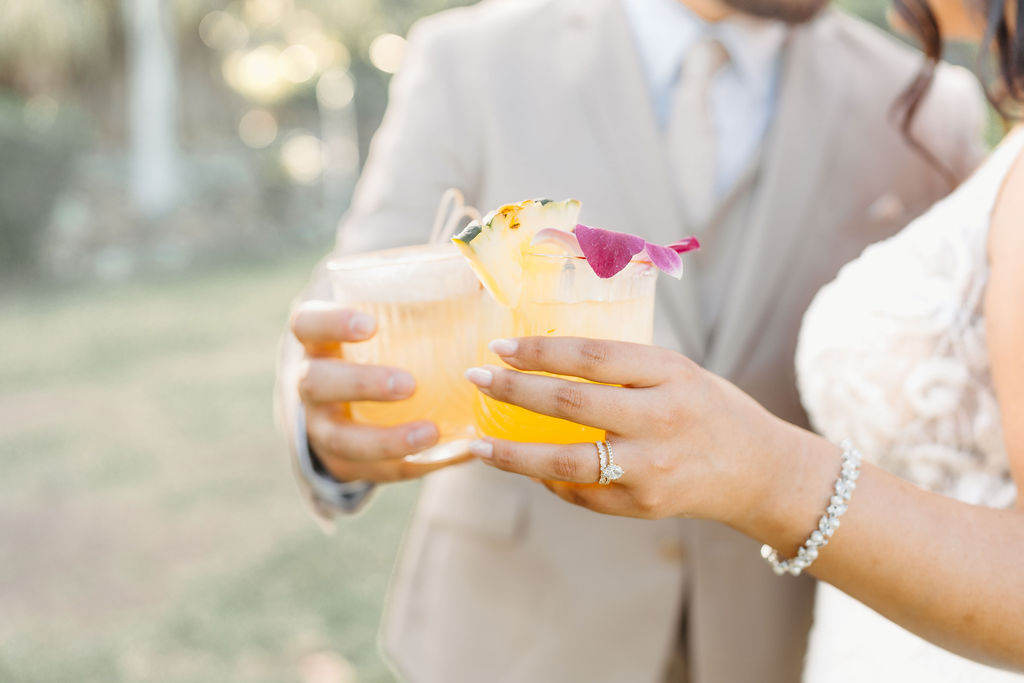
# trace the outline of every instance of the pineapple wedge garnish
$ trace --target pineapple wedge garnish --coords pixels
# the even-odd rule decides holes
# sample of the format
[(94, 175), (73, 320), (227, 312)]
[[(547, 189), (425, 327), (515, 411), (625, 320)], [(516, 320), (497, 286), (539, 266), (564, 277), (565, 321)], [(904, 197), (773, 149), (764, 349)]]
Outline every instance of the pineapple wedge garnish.
[(517, 305), (522, 289), (524, 257), (530, 251), (537, 251), (530, 243), (538, 231), (549, 228), (572, 232), (577, 225), (581, 204), (575, 199), (560, 201), (539, 199), (501, 206), (478, 221), (473, 221), (451, 239), (467, 259), (483, 285), (499, 304), (511, 308)]

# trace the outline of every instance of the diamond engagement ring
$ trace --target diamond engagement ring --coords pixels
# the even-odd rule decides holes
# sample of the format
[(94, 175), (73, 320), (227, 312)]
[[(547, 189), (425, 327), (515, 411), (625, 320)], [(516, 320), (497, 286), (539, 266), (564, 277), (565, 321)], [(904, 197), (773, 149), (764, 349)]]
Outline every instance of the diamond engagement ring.
[(606, 440), (596, 442), (599, 457), (600, 473), (598, 484), (603, 485), (607, 485), (623, 476), (624, 470), (619, 466), (614, 464), (613, 456), (610, 443)]

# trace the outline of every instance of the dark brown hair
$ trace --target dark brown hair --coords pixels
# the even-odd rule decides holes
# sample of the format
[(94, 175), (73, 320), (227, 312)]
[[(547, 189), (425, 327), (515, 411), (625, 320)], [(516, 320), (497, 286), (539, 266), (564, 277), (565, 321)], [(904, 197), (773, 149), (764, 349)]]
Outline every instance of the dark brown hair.
[[(982, 12), (985, 19), (986, 30), (980, 46), (976, 71), (983, 84), (986, 95), (997, 111), (1005, 118), (1013, 118), (1017, 107), (1024, 103), (1024, 38), (1011, 23), (1007, 15), (1007, 0), (974, 0), (976, 10)], [(914, 138), (912, 131), (913, 120), (934, 79), (935, 72), (943, 52), (943, 40), (936, 17), (927, 0), (894, 0), (894, 9), (920, 43), (925, 55), (925, 62), (921, 70), (895, 103), (894, 110), (900, 117), (901, 130), (907, 140), (955, 185), (953, 174)], [(1015, 3), (1016, 17), (1024, 16), (1024, 0), (1009, 0)], [(988, 72), (990, 54), (998, 67), (999, 73), (993, 78)]]

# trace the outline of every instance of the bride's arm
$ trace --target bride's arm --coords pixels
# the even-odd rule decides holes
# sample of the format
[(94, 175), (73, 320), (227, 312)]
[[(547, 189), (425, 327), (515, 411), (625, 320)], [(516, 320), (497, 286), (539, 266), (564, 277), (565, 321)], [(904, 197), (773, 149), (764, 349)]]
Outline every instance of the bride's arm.
[[(864, 466), (849, 508), (841, 520), (841, 527), (808, 571), (821, 580), (827, 581), (904, 627), (952, 651), (983, 662), (1024, 671), (1024, 514), (1019, 510), (999, 510), (969, 505), (920, 489), (874, 466)], [(808, 474), (793, 496), (778, 490), (767, 509), (735, 524), (743, 531), (793, 555), (821, 514), (820, 488), (827, 488), (837, 469), (834, 448), (805, 433), (802, 437), (810, 461), (802, 467)]]
[[(777, 419), (728, 382), (706, 372), (684, 358), (663, 349), (613, 342), (552, 337), (518, 339), (515, 352), (501, 355), (512, 367), (587, 378), (605, 384), (583, 384), (489, 366), (467, 375), (488, 395), (539, 412), (605, 428), (616, 460), (626, 473), (612, 486), (584, 486), (598, 480), (598, 460), (594, 444), (531, 444), (489, 439), (472, 445), (471, 451), (490, 465), (540, 479), (564, 500), (604, 513), (649, 518), (679, 515), (719, 520), (792, 558), (822, 515), (841, 467), (840, 449), (818, 436)], [(977, 660), (1024, 671), (1024, 512), (972, 506), (919, 488), (879, 468), (865, 464), (839, 529), (808, 570), (910, 630), (942, 646)], [(1019, 440), (1013, 447), (1016, 473), (1021, 471)], [(1006, 422), (1024, 421), (1018, 406), (1016, 414), (1005, 414)]]
[(1019, 493), (1015, 511), (997, 511), (963, 504), (923, 492), (871, 467), (864, 473), (835, 543), (824, 550), (811, 572), (851, 594), (894, 621), (943, 646), (976, 659), (1000, 662), (1024, 670), (1024, 312), (1024, 161), (1019, 159), (1001, 191), (993, 216), (989, 239), (990, 274), (984, 302), (991, 372), (999, 404), (1008, 460)]
[(1016, 162), (1001, 191), (993, 213), (988, 246), (990, 270), (984, 303), (991, 370), (1002, 419), (1003, 432), (1011, 468), (1018, 486), (1017, 509), (1024, 511), (1024, 433), (1024, 306), (1024, 182), (1024, 155)]
[[(791, 557), (818, 524), (840, 469), (840, 450), (818, 436), (778, 420), (728, 382), (706, 372), (679, 355), (653, 347), (567, 338), (526, 338), (494, 348), (513, 368), (586, 378), (604, 384), (581, 384), (491, 366), (470, 376), (487, 395), (545, 413), (604, 428), (625, 474), (612, 486), (579, 486), (598, 480), (598, 460), (593, 443), (563, 446), (490, 440), (476, 444), (472, 450), (492, 466), (538, 478), (564, 499), (600, 512), (650, 518), (681, 515), (720, 520)], [(1001, 412), (1009, 463), (1019, 492), (1016, 509), (1001, 510), (969, 505), (918, 488), (878, 468), (865, 464), (841, 526), (808, 571), (861, 601), (902, 626), (942, 646), (977, 660), (1024, 671), (1024, 313), (1024, 161), (1018, 161), (997, 202), (990, 233), (990, 273), (985, 303), (991, 369)]]
[[(489, 440), (475, 444), (472, 451), (493, 466), (545, 480), (548, 487), (567, 501), (605, 513), (652, 518), (680, 515), (720, 520), (791, 557), (819, 522), (840, 469), (840, 449), (815, 435), (779, 420), (726, 381), (704, 371), (685, 358), (662, 349), (620, 343), (562, 338), (523, 338), (494, 348), (504, 360), (517, 369), (588, 378), (604, 384), (582, 384), (490, 366), (469, 376), (486, 394), (541, 412), (605, 428), (624, 476), (612, 486), (579, 486), (598, 480), (598, 461), (594, 444), (552, 445)], [(808, 571), (833, 584), (903, 626), (944, 647), (977, 660), (1024, 671), (1024, 511), (993, 509), (969, 505), (920, 489), (876, 467), (865, 464), (841, 526)], [(1012, 265), (1024, 262), (1024, 241), (1019, 234), (1007, 238), (993, 267), (989, 305), (992, 362), (1018, 490), (1024, 491), (1024, 361), (1024, 323), (1016, 313), (1024, 296), (1024, 279)], [(1022, 193), (1007, 191), (1002, 208)]]

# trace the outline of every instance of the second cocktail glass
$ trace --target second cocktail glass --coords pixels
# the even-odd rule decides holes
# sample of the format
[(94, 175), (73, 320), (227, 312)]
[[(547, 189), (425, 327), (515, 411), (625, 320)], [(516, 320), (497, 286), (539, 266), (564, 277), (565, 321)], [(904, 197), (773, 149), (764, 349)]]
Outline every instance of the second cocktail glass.
[(349, 409), (354, 420), (381, 426), (391, 426), (417, 420), (433, 420), (439, 428), (441, 444), (406, 459), (419, 462), (435, 462), (465, 455), (468, 440), (475, 435), (473, 410), (475, 390), (463, 379), (464, 370), (475, 361), (478, 314), (484, 290), (463, 257), (449, 244), (416, 246), (350, 256), (330, 262), (327, 267), (336, 300), (347, 307), (369, 313), (377, 319), (378, 333), (367, 341), (344, 345), (343, 357), (356, 363), (397, 367), (411, 372), (418, 387), (409, 399), (391, 402), (352, 402)]

